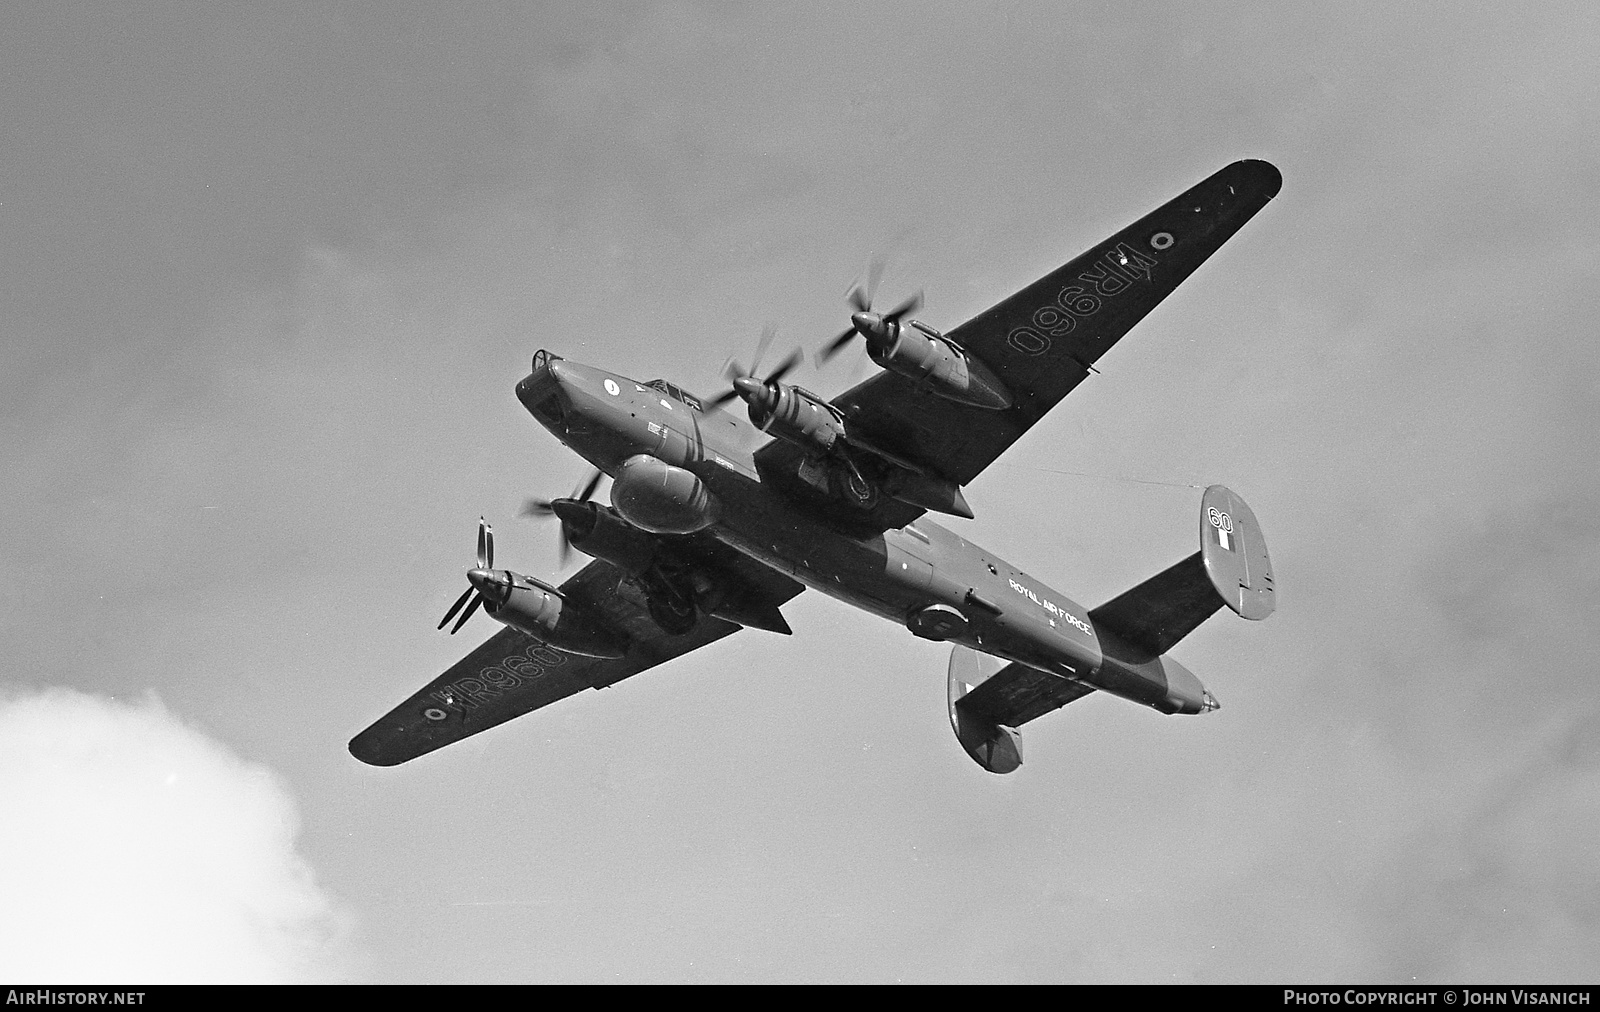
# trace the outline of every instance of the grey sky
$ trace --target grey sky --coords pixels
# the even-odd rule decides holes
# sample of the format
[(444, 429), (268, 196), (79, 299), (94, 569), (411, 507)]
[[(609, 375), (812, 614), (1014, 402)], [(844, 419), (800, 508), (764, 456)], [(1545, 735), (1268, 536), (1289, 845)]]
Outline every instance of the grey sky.
[[(278, 778), (341, 939), (320, 973), (385, 981), (511, 980), (1592, 980), (1600, 941), (1600, 691), (1597, 277), (1600, 273), (1600, 16), (1583, 3), (1478, 15), (1444, 5), (1358, 6), (882, 5), (776, 6), (55, 6), (14, 14), (0, 50), (0, 633), (9, 699), (55, 685), (136, 702), (152, 689), (174, 717)], [(1225, 704), (1207, 719), (1172, 718), (1096, 697), (1026, 728), (1027, 766), (1007, 779), (983, 774), (956, 746), (943, 713), (945, 650), (811, 593), (789, 606), (792, 639), (754, 632), (391, 771), (359, 766), (344, 741), (491, 631), (480, 619), (452, 641), (432, 627), (459, 590), (480, 512), (496, 522), (505, 565), (553, 574), (554, 530), (513, 518), (524, 496), (569, 490), (584, 466), (533, 423), (510, 393), (535, 348), (708, 392), (769, 319), (809, 351), (844, 325), (843, 293), (872, 254), (887, 256), (886, 299), (926, 286), (929, 323), (955, 325), (1237, 157), (1265, 157), (1284, 171), (1283, 194), (1101, 362), (1096, 376), (972, 485), (964, 533), (1091, 606), (1192, 551), (1198, 488), (1227, 482), (1260, 516), (1283, 586), (1279, 614), (1260, 626), (1216, 617), (1174, 652)], [(835, 394), (860, 366), (844, 356), (805, 385)]]

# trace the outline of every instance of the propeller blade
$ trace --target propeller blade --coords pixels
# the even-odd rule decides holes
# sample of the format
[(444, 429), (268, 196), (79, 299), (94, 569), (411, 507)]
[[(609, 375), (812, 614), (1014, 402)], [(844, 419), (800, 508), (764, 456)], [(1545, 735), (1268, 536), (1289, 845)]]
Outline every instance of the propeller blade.
[(483, 599), (481, 594), (473, 597), (467, 608), (450, 632), (452, 636), (458, 631), (479, 607)]
[[(848, 294), (847, 301), (855, 313), (870, 313), (874, 298), (885, 267), (885, 261), (881, 258), (873, 258), (869, 264), (865, 286), (857, 284)], [(843, 349), (858, 332), (853, 325), (830, 342), (816, 357), (819, 364), (827, 362)], [(919, 292), (882, 317), (886, 321), (892, 323), (898, 322), (899, 317), (920, 307), (923, 294)]]
[(474, 593), (474, 588), (470, 587), (460, 596), (447, 612), (439, 624), (437, 628), (441, 630)]
[(847, 296), (847, 301), (858, 312), (866, 312), (870, 309), (885, 267), (885, 260), (879, 256), (869, 261), (865, 284), (858, 283), (853, 285)]
[[(569, 501), (579, 503), (585, 503), (591, 500), (603, 476), (603, 471), (595, 469), (576, 485), (569, 500), (553, 500), (534, 498), (527, 499), (522, 512), (523, 516), (541, 518), (557, 515), (554, 509), (554, 501)], [(558, 534), (559, 564), (565, 566), (571, 555), (571, 544), (565, 522), (561, 521)], [(492, 552), (492, 531), (489, 542)]]
[(580, 502), (586, 502), (591, 498), (601, 479), (603, 471), (595, 469), (587, 481), (576, 488), (572, 498)]
[(858, 335), (853, 325), (827, 344), (818, 355), (818, 361), (824, 363), (830, 360), (849, 343), (851, 339)]
[[(747, 372), (737, 360), (730, 359), (723, 371), (724, 378), (730, 381), (757, 375), (761, 361), (776, 335), (777, 329), (776, 325), (769, 322), (763, 328), (752, 366)], [(707, 407), (713, 409), (719, 408), (736, 399), (739, 395), (736, 387), (706, 402)], [(797, 348), (785, 362), (781, 365), (766, 382), (772, 382), (774, 378), (787, 373), (803, 357)]]
[(769, 386), (778, 382), (794, 368), (802, 362), (803, 358), (801, 351), (797, 348), (765, 379), (764, 384)]
[(762, 334), (757, 347), (755, 358), (750, 370), (746, 375), (756, 375), (760, 363), (776, 334), (777, 330), (776, 325), (769, 322), (763, 326)]
[(480, 516), (477, 552), (477, 564), (480, 569), (492, 568), (493, 554), (493, 541), (492, 530), (485, 520)]
[(884, 315), (885, 321), (897, 321), (903, 316), (920, 308), (923, 300), (923, 291), (919, 291), (907, 299), (903, 303)]

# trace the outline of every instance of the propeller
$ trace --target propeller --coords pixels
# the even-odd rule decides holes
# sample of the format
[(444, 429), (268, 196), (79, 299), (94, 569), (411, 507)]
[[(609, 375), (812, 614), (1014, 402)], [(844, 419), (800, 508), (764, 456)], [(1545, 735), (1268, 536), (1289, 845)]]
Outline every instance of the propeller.
[[(585, 503), (593, 496), (603, 474), (599, 469), (595, 469), (587, 478), (579, 483), (568, 500), (531, 498), (526, 501), (521, 515), (527, 517), (558, 516), (560, 508), (557, 504), (568, 502)], [(559, 564), (565, 567), (571, 552), (571, 546), (565, 523), (561, 523), (559, 534)]]
[[(724, 378), (732, 381), (732, 388), (711, 401), (709, 407), (719, 408), (737, 398), (742, 398), (753, 405), (769, 411), (777, 402), (776, 385), (804, 359), (798, 347), (764, 379), (756, 379), (760, 362), (776, 334), (776, 326), (769, 324), (764, 327), (752, 367), (747, 371), (736, 361), (730, 361), (724, 372)], [(758, 406), (755, 398), (759, 398), (763, 402)]]
[(493, 571), (493, 535), (491, 526), (480, 516), (476, 560), (478, 566), (468, 572), (469, 587), (448, 610), (438, 627), (442, 630), (465, 604), (465, 610), (450, 632), (453, 636), (483, 603), (486, 588), (491, 588), (502, 582)]
[(921, 308), (924, 293), (920, 290), (888, 312), (880, 314), (872, 311), (872, 304), (884, 265), (882, 259), (875, 259), (869, 267), (866, 287), (854, 286), (847, 296), (847, 302), (855, 311), (851, 316), (852, 325), (826, 345), (817, 355), (818, 364), (826, 363), (847, 345), (857, 335), (864, 337), (871, 346), (887, 345), (902, 317)]

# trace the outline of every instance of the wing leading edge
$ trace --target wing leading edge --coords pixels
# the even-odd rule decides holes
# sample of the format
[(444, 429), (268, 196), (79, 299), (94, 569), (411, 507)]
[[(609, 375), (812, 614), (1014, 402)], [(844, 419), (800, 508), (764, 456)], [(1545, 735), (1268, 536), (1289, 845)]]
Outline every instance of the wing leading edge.
[[(949, 332), (947, 336), (989, 366), (1015, 397), (1015, 406), (1002, 412), (970, 407), (938, 397), (900, 374), (881, 372), (841, 395), (832, 402), (844, 412), (848, 426), (899, 457), (928, 466), (960, 486), (969, 483), (1089, 374), (1090, 367), (1277, 194), (1283, 180), (1277, 168), (1261, 160), (1236, 161), (1051, 273)], [(776, 445), (760, 452), (780, 452)]]

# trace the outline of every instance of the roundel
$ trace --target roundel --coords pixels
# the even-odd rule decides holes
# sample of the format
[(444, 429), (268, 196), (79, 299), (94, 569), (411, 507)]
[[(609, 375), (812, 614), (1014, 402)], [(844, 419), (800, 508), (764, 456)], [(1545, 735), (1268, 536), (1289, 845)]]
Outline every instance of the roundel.
[(604, 387), (609, 395), (616, 396), (620, 394), (620, 389), (618, 385), (614, 380), (608, 378), (604, 380)]
[(1169, 248), (1173, 245), (1175, 240), (1171, 233), (1162, 231), (1154, 234), (1149, 238), (1149, 244), (1153, 249), (1160, 250), (1164, 250)]
[(440, 708), (435, 707), (431, 707), (423, 710), (423, 715), (428, 719), (432, 721), (442, 721), (446, 719), (448, 715), (446, 711)]

